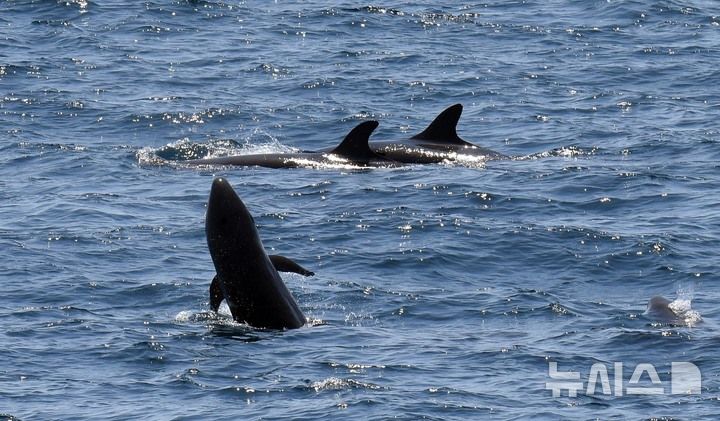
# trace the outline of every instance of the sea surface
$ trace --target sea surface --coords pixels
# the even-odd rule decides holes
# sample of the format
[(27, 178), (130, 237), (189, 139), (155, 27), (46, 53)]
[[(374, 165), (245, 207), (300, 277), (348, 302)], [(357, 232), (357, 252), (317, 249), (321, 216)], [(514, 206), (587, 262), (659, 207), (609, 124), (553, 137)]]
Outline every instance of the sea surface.
[[(397, 419), (638, 419), (693, 420), (717, 418), (720, 398), (720, 123), (720, 3), (713, 1), (629, 1), (333, 2), (143, 0), (2, 0), (0, 12), (0, 420)], [(253, 214), (267, 251), (295, 259), (317, 276), (282, 275), (309, 321), (305, 327), (289, 331), (264, 331), (233, 322), (226, 309), (215, 315), (208, 306), (208, 286), (215, 273), (205, 241), (204, 220), (210, 185), (215, 176), (227, 177)], [(513, 157), (506, 160), (363, 169), (344, 166), (286, 169), (178, 166), (186, 158), (259, 152), (282, 152), (332, 147), (357, 123), (374, 118), (381, 123), (372, 140), (403, 139), (421, 131), (443, 109), (458, 102), (465, 108), (457, 130), (464, 139)], [(649, 299), (658, 294), (671, 300), (681, 316), (669, 322), (644, 313)], [(698, 370), (701, 387), (683, 388), (673, 362)]]

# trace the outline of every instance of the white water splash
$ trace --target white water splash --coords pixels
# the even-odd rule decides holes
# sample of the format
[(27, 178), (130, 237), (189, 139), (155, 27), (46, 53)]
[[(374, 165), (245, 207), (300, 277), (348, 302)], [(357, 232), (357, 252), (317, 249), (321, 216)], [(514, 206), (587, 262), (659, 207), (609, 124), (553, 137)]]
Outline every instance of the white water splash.
[(671, 302), (668, 306), (686, 326), (692, 327), (703, 320), (700, 313), (692, 308), (692, 299), (694, 295), (694, 290), (691, 286), (690, 288), (679, 288), (677, 292), (677, 296), (675, 300)]

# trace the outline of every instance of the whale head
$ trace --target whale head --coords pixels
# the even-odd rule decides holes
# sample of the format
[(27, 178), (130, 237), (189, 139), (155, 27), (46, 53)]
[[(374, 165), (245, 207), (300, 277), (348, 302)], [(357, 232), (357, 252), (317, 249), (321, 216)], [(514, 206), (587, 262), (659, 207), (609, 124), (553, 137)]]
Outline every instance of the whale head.
[(213, 181), (207, 208), (205, 229), (209, 248), (214, 260), (216, 255), (220, 258), (229, 252), (235, 255), (249, 253), (256, 254), (260, 251), (265, 255), (252, 215), (226, 179), (219, 177)]

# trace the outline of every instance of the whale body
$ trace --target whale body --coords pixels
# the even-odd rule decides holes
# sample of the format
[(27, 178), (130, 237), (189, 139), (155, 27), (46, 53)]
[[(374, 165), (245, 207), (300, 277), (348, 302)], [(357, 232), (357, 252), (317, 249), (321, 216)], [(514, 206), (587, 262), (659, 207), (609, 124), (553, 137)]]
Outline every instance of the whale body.
[(486, 160), (507, 159), (508, 157), (495, 151), (474, 144), (464, 140), (457, 133), (457, 125), (463, 109), (462, 104), (455, 104), (442, 111), (430, 124), (424, 131), (407, 139), (396, 141), (375, 141), (370, 143), (370, 147), (375, 153), (398, 162), (425, 164), (456, 160), (459, 155), (468, 156)]
[(223, 178), (216, 178), (213, 182), (208, 202), (205, 227), (208, 247), (216, 272), (210, 286), (210, 306), (216, 312), (224, 299), (235, 321), (259, 328), (278, 329), (289, 329), (298, 328), (306, 324), (306, 319), (294, 298), (277, 271), (295, 272), (308, 277), (314, 274), (285, 256), (268, 256), (261, 241), (252, 216), (227, 180)]
[(360, 167), (385, 167), (398, 165), (388, 158), (379, 155), (372, 151), (368, 145), (369, 137), (378, 125), (378, 121), (367, 121), (359, 124), (349, 132), (340, 144), (334, 148), (324, 151), (314, 152), (310, 151), (294, 153), (275, 153), (253, 154), (201, 159), (188, 160), (182, 162), (189, 165), (219, 165), (242, 166), (258, 166), (272, 168), (282, 168), (309, 167), (321, 165), (348, 165)]

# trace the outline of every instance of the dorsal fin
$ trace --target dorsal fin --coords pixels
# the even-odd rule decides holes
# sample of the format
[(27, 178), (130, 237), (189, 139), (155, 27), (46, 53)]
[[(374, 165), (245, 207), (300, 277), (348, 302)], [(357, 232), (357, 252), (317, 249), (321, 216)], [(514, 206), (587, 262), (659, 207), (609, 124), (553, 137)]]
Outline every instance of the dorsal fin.
[(458, 144), (463, 144), (467, 143), (458, 136), (456, 131), (456, 127), (464, 107), (460, 104), (456, 104), (449, 107), (439, 114), (424, 131), (412, 137), (411, 139), (418, 140), (430, 140), (438, 142)]
[(379, 125), (378, 121), (367, 121), (359, 124), (349, 132), (341, 143), (329, 153), (338, 155), (344, 158), (355, 161), (367, 161), (371, 159), (383, 159), (378, 155), (372, 151), (368, 144), (370, 135)]

